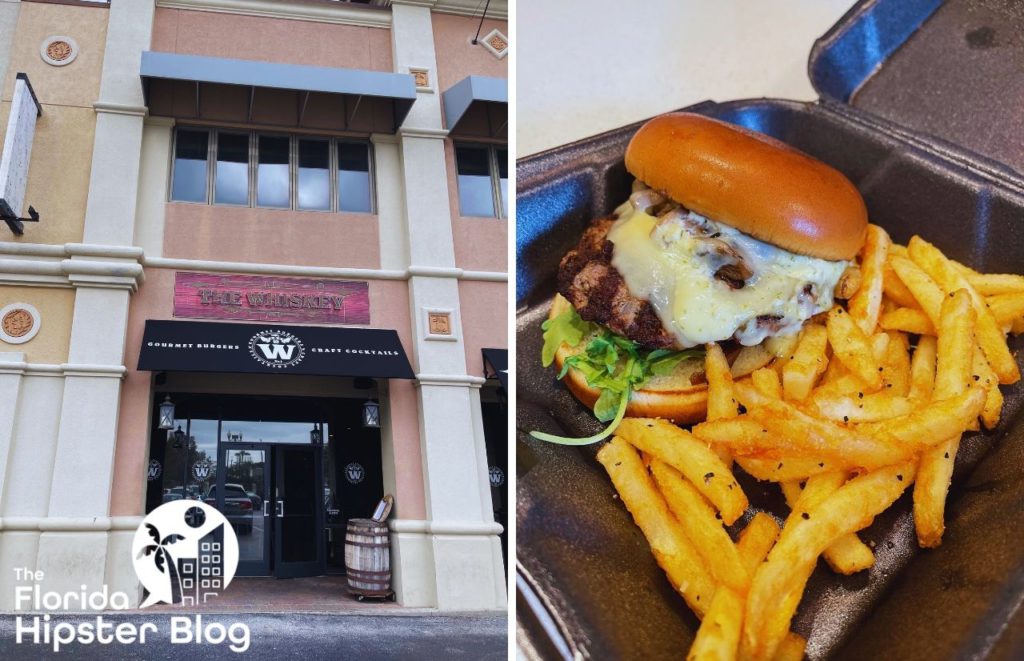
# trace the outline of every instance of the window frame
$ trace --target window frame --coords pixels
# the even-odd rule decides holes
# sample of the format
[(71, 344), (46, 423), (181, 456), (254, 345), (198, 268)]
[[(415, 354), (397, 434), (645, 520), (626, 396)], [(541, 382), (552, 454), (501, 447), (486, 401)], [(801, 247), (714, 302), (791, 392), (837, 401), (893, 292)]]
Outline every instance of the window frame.
[[(344, 136), (309, 133), (288, 133), (282, 131), (180, 124), (173, 127), (169, 158), (170, 175), (167, 182), (166, 202), (171, 203), (246, 208), (276, 211), (297, 211), (313, 213), (374, 215), (378, 213), (375, 151), (371, 140), (352, 136)], [(248, 138), (247, 184), (248, 188), (247, 204), (234, 204), (215, 201), (216, 189), (217, 146), (219, 133), (246, 134)], [(258, 206), (259, 139), (261, 135), (272, 137), (287, 137), (289, 141), (289, 205), (285, 207)], [(176, 168), (178, 136), (181, 131), (203, 132), (207, 133), (206, 188), (204, 201), (177, 200), (173, 198), (174, 182)], [(329, 209), (300, 208), (298, 198), (299, 170), (299, 140), (324, 140), (328, 142)], [(369, 211), (341, 210), (338, 183), (338, 147), (340, 143), (355, 144), (366, 147), (367, 153), (370, 207)]]
[[(469, 218), (493, 218), (507, 220), (508, 216), (504, 211), (502, 203), (502, 194), (500, 180), (499, 160), (496, 152), (500, 149), (508, 149), (507, 143), (466, 140), (453, 140), (452, 144), (455, 172), (456, 194), (458, 201), (460, 217)], [(493, 214), (488, 216), (468, 215), (463, 213), (462, 206), (461, 192), (458, 188), (459, 184), (458, 158), (457, 151), (459, 147), (474, 148), (481, 148), (487, 150), (487, 160), (490, 172)]]

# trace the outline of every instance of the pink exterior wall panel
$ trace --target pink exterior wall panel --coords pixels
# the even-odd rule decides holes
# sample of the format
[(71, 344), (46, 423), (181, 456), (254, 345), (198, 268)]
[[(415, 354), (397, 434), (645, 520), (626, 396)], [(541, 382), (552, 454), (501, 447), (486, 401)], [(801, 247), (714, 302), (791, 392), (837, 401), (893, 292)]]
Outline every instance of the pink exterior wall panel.
[(508, 268), (507, 248), (508, 244), (508, 220), (491, 217), (482, 217), (462, 216), (459, 206), (457, 173), (455, 161), (454, 143), (450, 140), (445, 140), (445, 157), (448, 180), (448, 188), (453, 228), (453, 237), (456, 266), (466, 270), (498, 271), (505, 272)]
[(306, 65), (348, 68), (389, 72), (393, 71), (390, 30), (386, 29), (257, 16), (162, 8), (157, 8), (155, 15), (151, 50), (155, 51)]
[(459, 284), (460, 307), (467, 371), (469, 375), (484, 376), (484, 368), (481, 350), (485, 348), (508, 348), (507, 319), (508, 285), (503, 282), (471, 281), (461, 280)]
[[(440, 91), (444, 91), (467, 76), (476, 75), (503, 78), (508, 78), (508, 57), (499, 59), (481, 45), (473, 45), (471, 41), (477, 30), (480, 21), (476, 18), (440, 13), (432, 13), (432, 20), (437, 68), (437, 79)], [(485, 20), (480, 30), (481, 39), (496, 27), (507, 37), (509, 32), (507, 21)]]
[[(175, 270), (146, 268), (144, 282), (131, 300), (126, 338), (125, 364), (128, 372), (122, 384), (114, 476), (110, 507), (111, 516), (138, 516), (144, 513), (146, 482), (143, 478), (148, 454), (152, 392), (151, 373), (136, 370), (146, 319), (172, 320), (175, 280)], [(397, 486), (395, 496), (403, 518), (421, 519), (426, 516), (419, 431), (419, 414), (415, 387), (411, 381), (392, 379), (389, 383), (392, 405), (391, 419), (396, 461), (395, 471)], [(371, 304), (370, 326), (396, 330), (410, 359), (414, 357), (407, 284), (403, 281), (370, 280), (368, 285)]]
[(181, 203), (168, 203), (166, 207), (164, 241), (164, 257), (311, 266), (327, 266), (357, 268), (378, 268), (380, 263), (379, 250), (378, 221), (375, 215), (365, 214), (295, 211)]

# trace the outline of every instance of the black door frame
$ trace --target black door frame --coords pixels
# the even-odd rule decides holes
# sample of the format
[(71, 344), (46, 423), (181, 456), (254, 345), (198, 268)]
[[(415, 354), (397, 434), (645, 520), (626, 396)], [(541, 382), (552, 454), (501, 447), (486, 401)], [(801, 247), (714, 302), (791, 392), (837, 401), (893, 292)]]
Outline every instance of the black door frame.
[(267, 496), (258, 512), (254, 506), (253, 516), (263, 516), (263, 552), (260, 561), (239, 559), (236, 576), (271, 576), (270, 560), (272, 529), (272, 512), (269, 508), (272, 482), (271, 477), (273, 462), (271, 444), (244, 442), (234, 442), (226, 443), (219, 440), (217, 450), (216, 503), (218, 511), (224, 512), (224, 505), (226, 474), (226, 455), (229, 450), (237, 450), (260, 451), (264, 453), (264, 492)]
[[(273, 460), (275, 480), (273, 484), (274, 510), (274, 575), (278, 578), (288, 578), (304, 576), (317, 576), (326, 573), (326, 556), (325, 549), (326, 531), (324, 523), (322, 464), (322, 444), (274, 444)], [(314, 475), (311, 486), (313, 490), (311, 524), (313, 528), (312, 548), (316, 551), (314, 557), (303, 560), (286, 561), (282, 558), (284, 546), (284, 525), (286, 518), (293, 521), (299, 517), (294, 514), (295, 500), (288, 494), (282, 492), (286, 483), (285, 473), (288, 463), (286, 454), (305, 452), (311, 453)]]
[[(240, 442), (227, 442), (222, 439), (218, 442), (216, 488), (216, 506), (219, 511), (224, 511), (224, 503), (226, 476), (226, 453), (234, 449), (265, 452), (264, 476), (266, 497), (262, 505), (262, 512), (264, 528), (264, 550), (261, 561), (240, 561), (236, 572), (237, 576), (274, 576), (278, 578), (285, 578), (323, 575), (326, 570), (325, 545), (326, 534), (322, 501), (323, 482), (322, 469), (322, 445)], [(314, 513), (312, 522), (316, 557), (302, 562), (284, 562), (281, 556), (283, 546), (281, 518), (288, 516), (287, 500), (278, 498), (285, 462), (283, 455), (288, 451), (309, 451), (313, 457), (314, 474), (308, 487), (313, 490)]]

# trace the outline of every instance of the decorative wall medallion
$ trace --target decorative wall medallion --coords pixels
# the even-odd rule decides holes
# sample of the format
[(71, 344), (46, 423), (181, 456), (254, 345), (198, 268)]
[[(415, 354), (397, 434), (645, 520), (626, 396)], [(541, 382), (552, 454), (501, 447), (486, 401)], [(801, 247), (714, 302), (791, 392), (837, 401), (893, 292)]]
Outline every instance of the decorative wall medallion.
[(41, 318), (35, 307), (26, 303), (11, 303), (0, 310), (0, 339), (10, 344), (23, 344), (34, 338), (39, 331)]
[(58, 36), (49, 36), (44, 40), (40, 48), (40, 54), (43, 60), (49, 64), (55, 66), (64, 66), (70, 63), (76, 59), (79, 50), (75, 40), (67, 36)]
[(425, 91), (429, 92), (433, 91), (430, 79), (429, 69), (414, 68), (410, 68), (409, 72), (413, 75), (417, 91)]
[(508, 38), (498, 29), (494, 29), (478, 42), (499, 59), (503, 58), (507, 55), (509, 48)]
[(428, 314), (429, 322), (429, 330), (431, 334), (438, 335), (451, 335), (450, 314), (439, 312), (432, 312)]

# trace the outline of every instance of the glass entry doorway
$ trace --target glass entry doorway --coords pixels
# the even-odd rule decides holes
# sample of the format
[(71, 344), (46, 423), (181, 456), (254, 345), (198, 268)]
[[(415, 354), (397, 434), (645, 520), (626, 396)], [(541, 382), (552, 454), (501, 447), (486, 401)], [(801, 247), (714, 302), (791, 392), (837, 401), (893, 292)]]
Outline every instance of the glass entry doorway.
[(239, 545), (239, 563), (237, 574), (241, 576), (261, 576), (272, 575), (282, 578), (323, 574), (323, 527), (317, 495), (322, 489), (319, 446), (266, 443), (221, 442), (218, 449), (216, 483), (206, 501), (223, 513), (235, 530)]
[[(362, 427), (363, 399), (274, 396), (182, 392), (170, 389), (154, 393), (147, 487), (146, 513), (167, 502), (180, 499), (201, 500), (223, 512), (234, 528), (240, 547), (239, 576), (294, 577), (344, 572), (344, 535), (349, 518), (368, 518), (384, 493), (380, 429)], [(176, 406), (173, 429), (159, 428), (159, 406), (168, 397)]]

